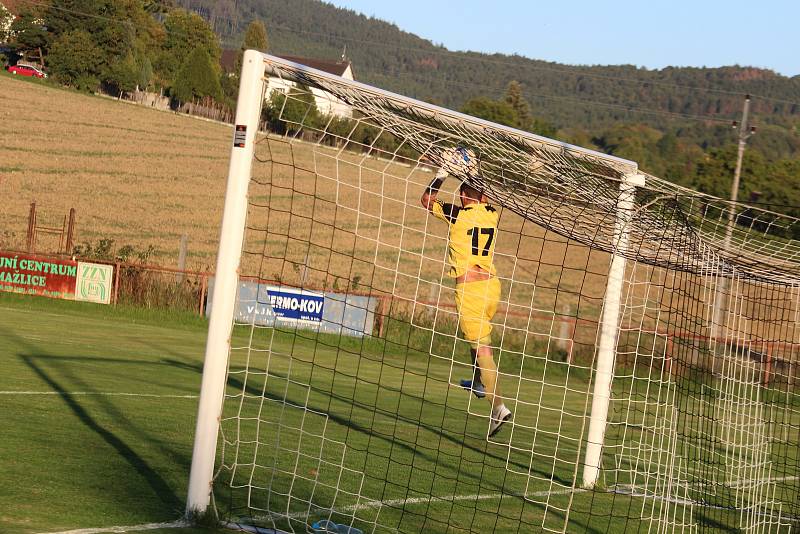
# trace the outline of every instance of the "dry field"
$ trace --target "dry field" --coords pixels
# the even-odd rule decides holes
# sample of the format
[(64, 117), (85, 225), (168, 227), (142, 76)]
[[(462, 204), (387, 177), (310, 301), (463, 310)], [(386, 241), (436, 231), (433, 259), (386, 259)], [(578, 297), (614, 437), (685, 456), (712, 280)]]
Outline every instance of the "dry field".
[[(156, 248), (155, 261), (168, 265), (177, 263), (180, 236), (185, 233), (189, 236), (188, 267), (204, 269), (213, 265), (221, 215), (231, 136), (229, 127), (167, 112), (162, 112), (110, 99), (80, 94), (5, 76), (0, 76), (0, 167), (0, 247), (22, 249), (25, 243), (29, 207), (32, 200), (37, 203), (39, 224), (60, 226), (71, 206), (77, 210), (76, 243), (95, 242), (102, 238), (114, 239), (117, 246), (130, 244), (142, 250), (151, 245)], [(44, 238), (42, 252), (55, 249), (51, 240)]]
[[(0, 174), (0, 193), (5, 200), (0, 208), (0, 248), (24, 248), (29, 206), (35, 200), (40, 224), (58, 226), (72, 206), (77, 210), (77, 244), (112, 237), (118, 247), (129, 243), (140, 249), (155, 246), (155, 260), (164, 265), (175, 264), (181, 234), (189, 235), (189, 266), (199, 268), (214, 266), (230, 147), (231, 127), (168, 112), (162, 112), (115, 100), (81, 94), (0, 75)], [(446, 230), (421, 209), (418, 199), (430, 173), (346, 152), (335, 161), (336, 152), (273, 141), (269, 143), (272, 159), (315, 171), (318, 178), (315, 192), (315, 174), (281, 165), (255, 165), (256, 178), (272, 173), (274, 188), (262, 196), (257, 185), (251, 190), (251, 202), (280, 207), (294, 198), (296, 210), (313, 197), (301, 195), (310, 192), (321, 199), (340, 203), (338, 227), (357, 221), (354, 217), (345, 220), (341, 214), (349, 208), (348, 216), (356, 216), (355, 208), (364, 211), (358, 223), (359, 246), (370, 251), (370, 236), (363, 232), (383, 226), (380, 238), (388, 249), (414, 253), (424, 249), (419, 237), (427, 233), (426, 255), (441, 262)], [(523, 228), (522, 220), (509, 212), (503, 215), (502, 224), (510, 233), (498, 240), (498, 253), (539, 258), (540, 250), (520, 245), (519, 232), (537, 236), (541, 246), (543, 234), (539, 228)], [(555, 235), (547, 238), (563, 243), (547, 262), (559, 266), (564, 262), (565, 243)], [(43, 252), (54, 245), (44, 237)], [(259, 156), (263, 156), (266, 143), (259, 144)], [(324, 219), (327, 214), (316, 211), (316, 217)], [(397, 238), (405, 230), (405, 243)], [(607, 256), (599, 261), (607, 265)]]
[[(181, 234), (189, 234), (189, 268), (214, 268), (232, 131), (228, 126), (103, 98), (71, 92), (0, 75), (0, 173), (0, 193), (5, 200), (0, 209), (0, 248), (23, 249), (30, 202), (36, 201), (40, 224), (58, 226), (71, 207), (77, 208), (77, 243), (96, 242), (102, 238), (113, 238), (117, 247), (129, 244), (141, 249), (155, 246), (154, 262), (169, 266), (176, 263)], [(342, 253), (321, 271), (334, 276), (360, 277), (362, 285), (370, 285), (366, 274), (351, 266), (351, 257), (373, 262), (380, 270), (400, 271), (416, 279), (439, 282), (442, 278), (446, 228), (419, 207), (419, 195), (430, 177), (428, 172), (348, 153), (334, 160), (335, 152), (323, 148), (313, 152), (308, 145), (270, 141), (271, 159), (289, 163), (315, 172), (296, 171), (285, 165), (255, 164), (256, 179), (270, 174), (271, 186), (251, 187), (251, 202), (272, 207), (274, 212), (290, 202), (299, 213), (317, 198), (315, 243), (320, 244), (328, 237), (323, 227), (327, 219), (339, 229), (353, 227), (353, 232), (341, 231), (326, 248)], [(498, 239), (499, 267), (510, 278), (535, 282), (545, 280), (577, 292), (586, 284), (587, 270), (598, 274), (587, 285), (600, 288), (601, 297), (609, 257), (601, 253), (590, 257), (586, 248), (571, 246), (568, 256), (566, 242), (508, 212), (502, 215), (502, 234)], [(291, 235), (308, 241), (309, 229), (295, 216)], [(280, 266), (260, 273), (268, 278), (282, 271)], [(54, 246), (45, 236), (39, 240), (43, 251)], [(576, 267), (573, 275), (561, 272), (563, 265)], [(255, 207), (249, 223), (258, 225), (258, 211)], [(288, 260), (304, 262), (306, 256), (296, 259), (289, 250)], [(263, 156), (267, 143), (259, 144), (259, 156)], [(542, 249), (545, 238), (554, 245)], [(373, 285), (386, 292), (385, 284)], [(436, 295), (428, 289), (424, 297)]]

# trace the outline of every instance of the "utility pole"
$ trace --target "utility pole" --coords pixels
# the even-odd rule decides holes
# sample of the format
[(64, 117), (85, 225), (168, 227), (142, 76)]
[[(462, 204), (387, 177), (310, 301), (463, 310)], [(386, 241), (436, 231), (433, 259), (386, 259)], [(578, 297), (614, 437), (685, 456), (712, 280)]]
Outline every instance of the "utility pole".
[[(756, 127), (748, 127), (750, 100), (749, 93), (745, 98), (743, 107), (741, 124), (733, 123), (733, 128), (738, 128), (738, 148), (737, 157), (730, 197), (731, 203), (728, 210), (727, 222), (723, 244), (723, 251), (727, 252), (730, 248), (735, 222), (736, 203), (738, 199), (738, 195), (743, 157), (747, 141), (756, 131)], [(711, 328), (712, 332), (712, 337), (716, 342), (727, 337), (727, 328), (724, 337), (720, 336), (722, 328), (721, 322), (723, 313), (724, 302), (728, 292), (728, 279), (720, 274), (718, 286), (715, 298)], [(716, 358), (712, 363), (712, 372), (716, 372)]]
[[(743, 156), (747, 140), (755, 133), (755, 127), (748, 128), (748, 120), (750, 101), (750, 95), (746, 95), (742, 115), (741, 125), (738, 129), (738, 148), (737, 159), (731, 191), (730, 198), (733, 203), (737, 202)], [(726, 232), (725, 249), (728, 248), (733, 227), (732, 225), (735, 213), (732, 205), (728, 217), (728, 228)], [(737, 124), (735, 120), (732, 127), (737, 128)]]

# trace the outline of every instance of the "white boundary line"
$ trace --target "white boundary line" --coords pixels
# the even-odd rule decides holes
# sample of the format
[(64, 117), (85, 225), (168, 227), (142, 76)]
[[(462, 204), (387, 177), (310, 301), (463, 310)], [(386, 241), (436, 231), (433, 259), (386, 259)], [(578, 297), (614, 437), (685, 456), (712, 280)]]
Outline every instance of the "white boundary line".
[[(526, 494), (518, 493), (500, 493), (445, 496), (437, 496), (397, 499), (382, 501), (369, 501), (336, 509), (317, 508), (313, 511), (284, 514), (274, 513), (255, 516), (236, 518), (223, 524), (229, 528), (243, 529), (252, 532), (264, 532), (279, 533), (279, 530), (263, 529), (237, 522), (236, 519), (262, 519), (285, 518), (291, 520), (303, 520), (315, 515), (334, 513), (344, 514), (371, 508), (378, 508), (384, 506), (400, 506), (429, 503), (436, 501), (451, 502), (474, 500), (487, 500), (498, 499), (504, 496), (513, 497), (541, 497), (574, 493), (583, 493), (591, 491), (583, 488), (567, 488), (562, 490), (543, 490)], [(122, 534), (131, 532), (153, 530), (163, 528), (181, 528), (193, 526), (183, 519), (166, 523), (152, 523), (128, 526), (118, 526), (91, 528), (45, 533), (40, 534), (93, 534), (116, 533)], [(647, 499), (653, 498), (686, 505), (693, 505), (708, 506), (690, 500), (650, 496), (636, 492), (631, 488), (618, 490), (611, 489), (606, 492)], [(779, 480), (792, 480), (800, 477), (783, 477)]]
[(22, 396), (25, 395), (37, 395), (48, 396), (46, 395), (62, 396), (66, 395), (71, 396), (112, 396), (135, 397), (158, 398), (169, 398), (192, 399), (197, 399), (199, 395), (193, 394), (180, 395), (160, 394), (137, 393), (123, 392), (80, 392), (58, 391), (0, 391), (0, 395), (9, 395), (7, 396), (18, 395)]
[(190, 523), (182, 519), (171, 522), (159, 523), (150, 523), (138, 525), (102, 527), (95, 528), (77, 529), (67, 531), (51, 532), (46, 534), (91, 534), (114, 533), (124, 533), (140, 531), (154, 530), (164, 528), (182, 528), (191, 526)]
[(314, 511), (296, 512), (288, 514), (274, 513), (249, 517), (253, 519), (268, 519), (278, 517), (290, 519), (305, 519), (313, 515), (333, 513), (350, 513), (371, 508), (378, 508), (384, 506), (401, 506), (425, 503), (436, 503), (436, 501), (449, 502), (476, 500), (487, 500), (498, 499), (502, 497), (540, 497), (573, 493), (583, 493), (591, 490), (579, 488), (567, 488), (562, 490), (543, 490), (526, 494), (518, 493), (502, 493), (423, 497), (396, 499), (381, 501), (374, 500), (347, 506), (337, 509), (329, 509), (316, 506)]

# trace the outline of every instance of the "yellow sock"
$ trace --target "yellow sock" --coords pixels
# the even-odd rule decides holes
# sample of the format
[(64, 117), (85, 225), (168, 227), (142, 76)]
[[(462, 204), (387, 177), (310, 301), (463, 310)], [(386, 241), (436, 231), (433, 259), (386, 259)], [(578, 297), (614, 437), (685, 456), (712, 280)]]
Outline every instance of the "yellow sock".
[(491, 403), (493, 411), (503, 403), (497, 382), (497, 368), (495, 364), (491, 350), (485, 347), (481, 347), (478, 351), (477, 362), (480, 369), (481, 382), (483, 383), (488, 401)]

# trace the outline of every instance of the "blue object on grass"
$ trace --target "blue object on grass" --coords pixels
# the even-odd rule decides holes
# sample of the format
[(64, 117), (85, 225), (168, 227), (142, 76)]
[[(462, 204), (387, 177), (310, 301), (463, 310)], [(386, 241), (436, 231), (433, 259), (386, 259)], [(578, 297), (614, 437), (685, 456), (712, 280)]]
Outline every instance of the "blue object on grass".
[(312, 524), (312, 528), (315, 532), (329, 534), (363, 534), (362, 530), (343, 524), (338, 524), (329, 520), (321, 520)]

